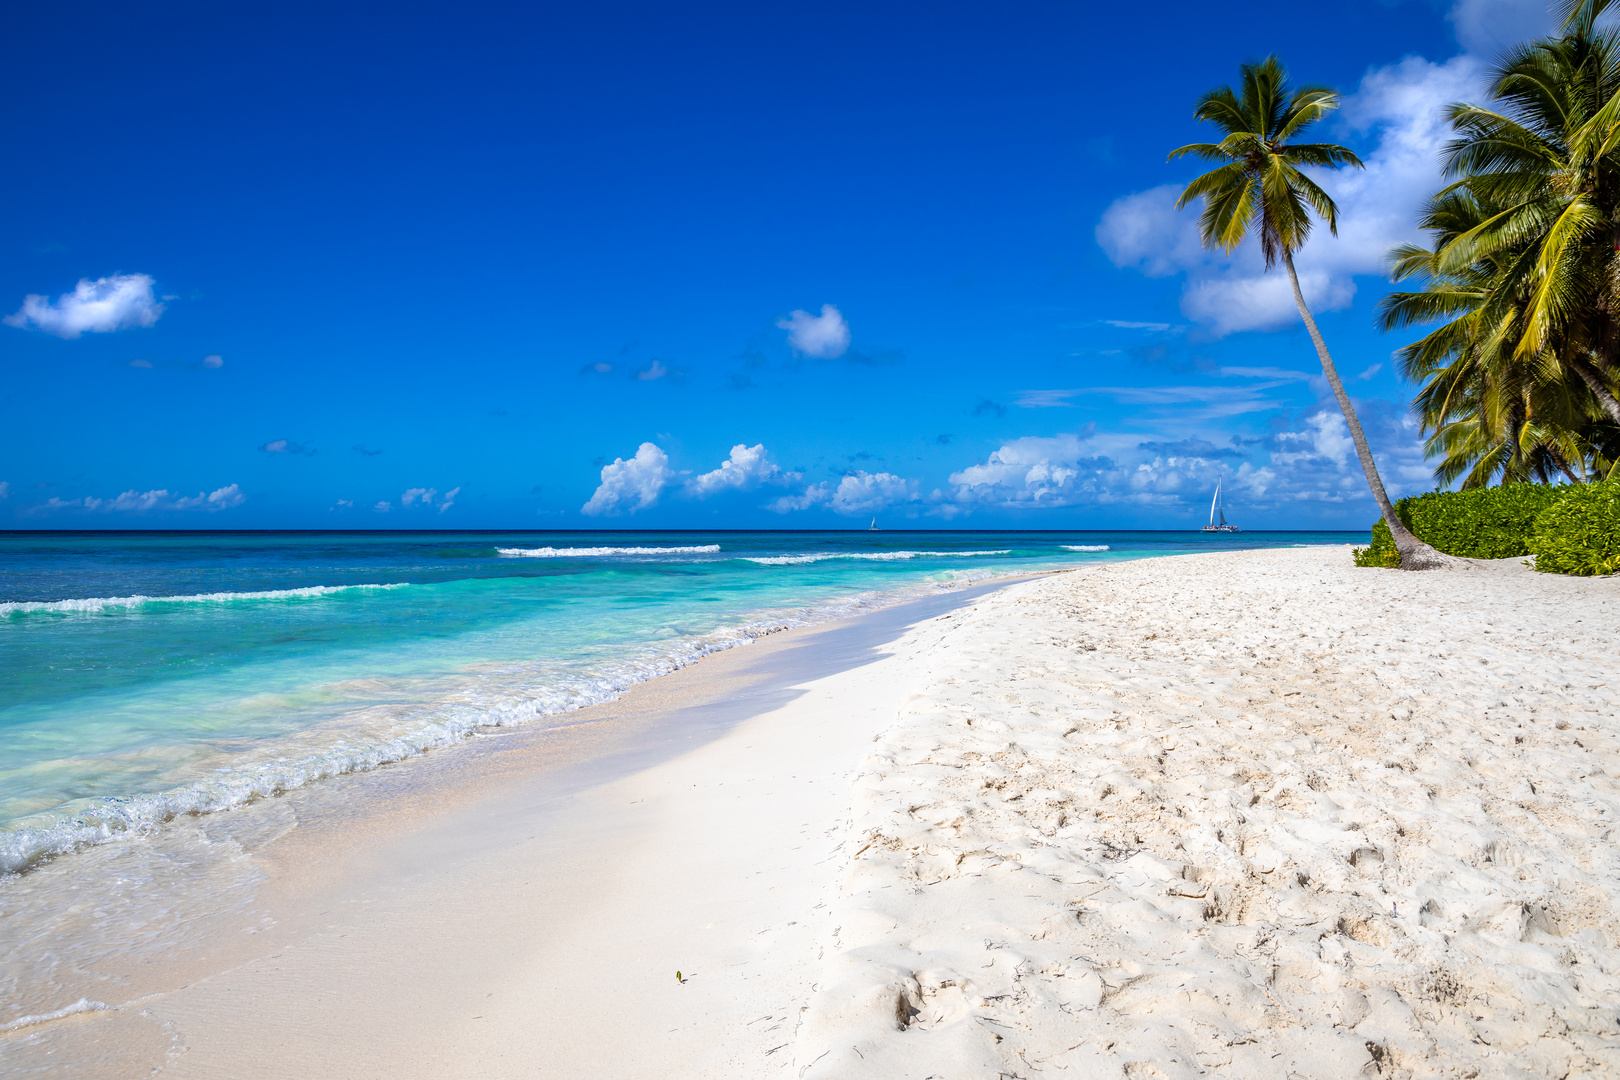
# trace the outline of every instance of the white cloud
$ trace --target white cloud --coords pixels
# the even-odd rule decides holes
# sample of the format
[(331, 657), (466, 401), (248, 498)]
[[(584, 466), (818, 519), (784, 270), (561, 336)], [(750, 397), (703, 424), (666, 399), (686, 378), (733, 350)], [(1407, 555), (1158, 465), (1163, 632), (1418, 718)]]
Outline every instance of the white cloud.
[(391, 509), (391, 503), (387, 501), (378, 501), (373, 508), (376, 512), (383, 513), (388, 513)]
[(715, 470), (696, 476), (687, 483), (687, 491), (699, 499), (724, 491), (748, 489), (766, 483), (789, 483), (796, 478), (768, 459), (767, 452), (761, 443), (749, 448), (746, 444), (738, 444), (731, 448), (729, 457)]
[(9, 498), (10, 490), (10, 486), (9, 482), (0, 482), (0, 499), (4, 499)]
[(1310, 381), (1318, 377), (1317, 373), (1307, 372), (1271, 367), (1262, 367), (1224, 366), (1217, 369), (1218, 376), (1227, 377), (1234, 377), (1268, 379), (1287, 381)]
[(1205, 264), (1207, 256), (1200, 242), (1195, 225), (1189, 229), (1189, 217), (1174, 207), (1181, 190), (1180, 185), (1164, 185), (1117, 199), (1104, 213), (1095, 230), (1096, 239), (1116, 266), (1134, 266), (1150, 277), (1168, 276)]
[(208, 493), (199, 492), (196, 496), (182, 497), (163, 489), (154, 489), (143, 492), (131, 489), (111, 498), (88, 496), (66, 501), (55, 496), (28, 512), (34, 514), (69, 509), (105, 512), (145, 513), (155, 511), (172, 511), (203, 510), (211, 512), (234, 508), (245, 502), (246, 496), (235, 483)]
[(352, 508), (354, 504), (354, 500), (345, 499), (341, 499), (336, 500), (336, 506), (344, 508)]
[(203, 357), (201, 363), (204, 368), (215, 369), (222, 367), (224, 363), (223, 358), (218, 355), (210, 355)]
[[(1008, 440), (982, 460), (950, 475), (950, 489), (933, 492), (931, 513), (946, 517), (982, 506), (1029, 510), (1064, 507), (1138, 506), (1152, 509), (1158, 521), (1183, 514), (1189, 524), (1204, 511), (1217, 478), (1224, 478), (1226, 492), (1246, 511), (1286, 512), (1300, 501), (1365, 507), (1370, 518), (1376, 514), (1345, 422), (1332, 400), (1323, 400), (1288, 429), (1253, 438), (1218, 443), (1187, 432), (1186, 426), (1165, 424), (1173, 442), (1129, 432), (1088, 432)], [(1394, 496), (1432, 489), (1432, 476), (1424, 460), (1420, 432), (1412, 418), (1377, 400), (1357, 403), (1387, 485)]]
[(783, 496), (768, 504), (766, 509), (779, 514), (808, 509), (813, 506), (819, 505), (830, 500), (834, 491), (833, 485), (825, 482), (808, 486), (805, 491), (795, 496)]
[(779, 514), (802, 510), (825, 504), (836, 513), (843, 515), (858, 515), (873, 514), (888, 507), (918, 499), (915, 482), (887, 472), (875, 473), (857, 471), (843, 477), (836, 485), (826, 481), (811, 485), (798, 495), (780, 497), (765, 508)]
[[(1483, 67), (1475, 57), (1462, 55), (1440, 64), (1413, 56), (1367, 73), (1356, 92), (1345, 98), (1340, 116), (1353, 132), (1376, 132), (1376, 147), (1365, 157), (1366, 169), (1313, 173), (1340, 207), (1340, 235), (1336, 238), (1320, 226), (1295, 258), (1303, 292), (1314, 311), (1348, 308), (1356, 295), (1355, 274), (1383, 274), (1389, 249), (1416, 236), (1416, 216), (1421, 204), (1441, 183), (1439, 151), (1450, 135), (1442, 110), (1453, 101), (1478, 96)], [(1116, 265), (1136, 267), (1151, 277), (1187, 273), (1182, 312), (1220, 336), (1238, 331), (1273, 329), (1299, 319), (1285, 271), (1265, 272), (1257, 246), (1249, 241), (1230, 259), (1205, 251), (1197, 241), (1197, 206), (1178, 212), (1173, 208), (1181, 185), (1167, 185), (1123, 197), (1107, 208), (1096, 229), (1096, 239)]]
[[(419, 505), (424, 508), (432, 506), (438, 497), (439, 501), (438, 509), (441, 513), (450, 508), (461, 488), (459, 486), (444, 493), (441, 499), (436, 488), (430, 487), (415, 487), (405, 490), (400, 497), (399, 504), (402, 508), (411, 508)], [(381, 512), (387, 504), (379, 503), (376, 508)]]
[(583, 513), (593, 516), (637, 511), (654, 505), (663, 489), (674, 477), (667, 454), (652, 442), (643, 442), (632, 459), (617, 458), (601, 470), (601, 482), (591, 497), (581, 508)]
[(890, 506), (914, 498), (912, 482), (887, 472), (872, 474), (859, 471), (842, 478), (832, 495), (829, 505), (837, 514), (858, 515), (876, 512)]
[(108, 332), (134, 327), (151, 327), (166, 308), (153, 294), (154, 278), (145, 274), (115, 274), (95, 280), (81, 279), (72, 293), (63, 293), (53, 305), (45, 295), (29, 294), (18, 312), (3, 318), (5, 324), (21, 328), (33, 328), (68, 339), (78, 338), (84, 332)]
[(830, 304), (823, 304), (819, 317), (802, 310), (795, 310), (786, 318), (779, 320), (775, 325), (787, 331), (787, 343), (797, 354), (822, 359), (834, 359), (844, 354), (850, 345), (851, 337), (849, 326), (838, 309)]
[(669, 374), (669, 370), (660, 360), (656, 359), (651, 360), (648, 366), (636, 372), (635, 378), (640, 381), (652, 381)]
[(1281, 433), (1276, 436), (1277, 446), (1298, 449), (1275, 449), (1271, 455), (1271, 464), (1278, 466), (1293, 465), (1310, 458), (1319, 458), (1331, 462), (1342, 469), (1348, 464), (1354, 451), (1354, 445), (1341, 412), (1324, 410), (1309, 417), (1301, 431)]
[(948, 481), (957, 487), (954, 496), (957, 502), (980, 502), (1004, 505), (1070, 505), (1081, 493), (1081, 461), (1088, 456), (1080, 436), (1069, 434), (1052, 437), (1027, 437), (1014, 440), (993, 451), (985, 462), (951, 474)]

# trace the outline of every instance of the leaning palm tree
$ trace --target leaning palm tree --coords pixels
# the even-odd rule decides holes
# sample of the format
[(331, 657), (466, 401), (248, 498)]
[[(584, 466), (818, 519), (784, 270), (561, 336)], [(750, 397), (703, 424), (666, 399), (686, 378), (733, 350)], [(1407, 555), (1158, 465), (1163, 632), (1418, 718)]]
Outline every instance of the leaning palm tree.
[(1241, 95), (1227, 85), (1204, 94), (1194, 111), (1198, 120), (1211, 122), (1226, 133), (1221, 142), (1186, 145), (1169, 154), (1171, 161), (1186, 154), (1223, 164), (1189, 183), (1177, 202), (1178, 208), (1197, 198), (1204, 199), (1199, 231), (1204, 245), (1230, 253), (1252, 234), (1258, 239), (1267, 270), (1280, 261), (1287, 271), (1296, 304), (1317, 351), (1326, 378), (1344, 415), (1368, 484), (1400, 554), (1402, 568), (1418, 570), (1464, 564), (1421, 541), (1401, 523), (1386, 492), (1359, 420), (1301, 290), (1292, 256), (1305, 242), (1312, 228), (1312, 211), (1336, 235), (1337, 207), (1329, 195), (1299, 169), (1303, 166), (1337, 168), (1344, 165), (1363, 166), (1352, 151), (1334, 144), (1290, 142), (1305, 129), (1339, 105), (1337, 92), (1322, 86), (1291, 87), (1281, 62), (1274, 55), (1259, 63), (1241, 65)]

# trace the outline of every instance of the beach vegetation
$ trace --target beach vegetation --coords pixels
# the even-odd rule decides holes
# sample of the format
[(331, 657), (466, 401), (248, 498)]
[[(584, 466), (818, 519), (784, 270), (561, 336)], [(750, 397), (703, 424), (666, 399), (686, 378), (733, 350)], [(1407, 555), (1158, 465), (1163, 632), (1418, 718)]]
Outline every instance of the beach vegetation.
[(1340, 106), (1338, 92), (1324, 85), (1293, 85), (1279, 58), (1240, 65), (1239, 89), (1224, 85), (1202, 95), (1194, 110), (1196, 119), (1212, 124), (1224, 134), (1219, 142), (1189, 144), (1170, 152), (1170, 160), (1188, 155), (1217, 165), (1188, 184), (1178, 199), (1178, 208), (1202, 199), (1199, 227), (1203, 246), (1230, 254), (1249, 238), (1257, 241), (1268, 271), (1280, 263), (1287, 274), (1297, 308), (1314, 345), (1325, 376), (1341, 409), (1370, 489), (1405, 570), (1445, 566), (1450, 560), (1410, 532), (1397, 516), (1384, 487), (1361, 424), (1300, 287), (1293, 258), (1319, 219), (1336, 237), (1338, 210), (1333, 200), (1303, 169), (1363, 167), (1358, 157), (1342, 145), (1298, 141), (1308, 128)]
[[(1530, 540), (1536, 532), (1539, 515), (1574, 491), (1573, 486), (1523, 483), (1450, 492), (1437, 491), (1398, 500), (1395, 505), (1396, 513), (1406, 527), (1442, 553), (1462, 558), (1497, 559), (1529, 556), (1533, 551)], [(1400, 554), (1382, 520), (1374, 524), (1370, 545), (1354, 552), (1357, 566), (1399, 567)]]
[(1539, 515), (1527, 546), (1536, 557), (1535, 566), (1539, 571), (1586, 576), (1620, 573), (1620, 477), (1568, 490), (1568, 494)]

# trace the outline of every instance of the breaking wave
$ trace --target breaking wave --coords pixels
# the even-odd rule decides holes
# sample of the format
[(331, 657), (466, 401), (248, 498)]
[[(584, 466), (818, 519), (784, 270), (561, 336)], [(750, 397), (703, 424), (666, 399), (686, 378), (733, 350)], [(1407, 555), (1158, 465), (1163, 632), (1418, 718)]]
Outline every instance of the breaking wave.
[(1011, 549), (980, 551), (899, 551), (864, 553), (815, 553), (785, 556), (745, 557), (746, 561), (767, 565), (797, 565), (837, 559), (847, 559), (877, 561), (890, 561), (907, 560), (919, 557), (963, 557), (1010, 554)]
[(1111, 550), (1109, 545), (1060, 545), (1066, 550), (1077, 552), (1103, 552)]
[(720, 544), (658, 547), (584, 547), (562, 548), (545, 547), (537, 548), (496, 548), (499, 555), (507, 557), (554, 558), (587, 557), (597, 557), (615, 555), (650, 555), (716, 553), (720, 551)]
[(296, 599), (318, 597), (354, 590), (384, 590), (404, 587), (406, 583), (362, 584), (338, 586), (312, 586), (293, 589), (166, 596), (137, 595), (122, 597), (102, 597), (48, 601), (20, 601), (0, 602), (0, 617), (32, 613), (94, 613), (110, 609), (125, 609), (162, 604), (193, 604)]

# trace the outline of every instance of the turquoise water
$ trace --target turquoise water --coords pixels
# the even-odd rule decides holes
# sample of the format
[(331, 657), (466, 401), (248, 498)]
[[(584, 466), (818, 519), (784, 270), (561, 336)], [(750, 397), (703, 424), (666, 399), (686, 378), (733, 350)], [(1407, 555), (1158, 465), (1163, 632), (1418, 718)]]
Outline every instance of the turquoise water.
[(1345, 542), (1359, 537), (1335, 533), (1032, 533), (1024, 532), (738, 533), (460, 533), (0, 533), (0, 872), (17, 872), (41, 859), (133, 829), (155, 828), (178, 814), (221, 809), (317, 780), (398, 760), (459, 741), (482, 728), (541, 720), (614, 697), (629, 686), (774, 629), (837, 617), (971, 581), (1097, 561), (1230, 548)]

